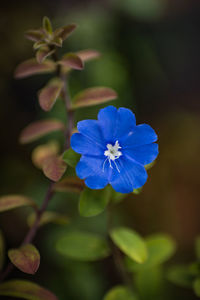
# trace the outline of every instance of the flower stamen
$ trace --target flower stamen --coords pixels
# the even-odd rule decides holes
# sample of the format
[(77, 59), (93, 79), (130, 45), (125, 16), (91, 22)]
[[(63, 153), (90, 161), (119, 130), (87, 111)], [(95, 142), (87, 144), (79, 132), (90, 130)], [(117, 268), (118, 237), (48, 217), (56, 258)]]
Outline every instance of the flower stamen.
[(120, 149), (121, 149), (121, 148), (118, 141), (116, 141), (114, 145), (114, 146), (111, 144), (107, 144), (107, 149), (109, 149), (104, 151), (104, 155), (107, 157), (104, 162), (103, 165), (103, 171), (104, 173), (105, 164), (108, 159), (110, 167), (111, 168), (113, 169), (112, 163), (111, 162), (113, 161), (115, 165), (118, 172), (120, 173), (120, 171), (115, 161), (117, 159), (121, 156), (122, 156), (122, 152), (118, 150)]

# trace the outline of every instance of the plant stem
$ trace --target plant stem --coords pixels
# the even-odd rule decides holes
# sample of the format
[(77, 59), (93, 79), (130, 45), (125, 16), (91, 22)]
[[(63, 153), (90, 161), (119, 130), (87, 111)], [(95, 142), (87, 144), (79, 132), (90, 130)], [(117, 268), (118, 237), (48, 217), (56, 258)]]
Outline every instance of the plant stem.
[[(125, 285), (127, 285), (132, 292), (133, 292), (133, 283), (131, 278), (126, 270), (124, 266), (124, 264), (120, 250), (116, 246), (111, 239), (109, 239), (115, 265)], [(110, 203), (107, 208), (107, 228), (108, 234), (112, 229), (112, 204)]]
[[(72, 132), (74, 124), (74, 114), (72, 110), (70, 109), (71, 107), (71, 103), (68, 91), (67, 79), (65, 74), (63, 74), (59, 64), (57, 67), (57, 71), (56, 72), (63, 83), (63, 96), (65, 104), (66, 112), (66, 113), (68, 117), (68, 126), (66, 126), (66, 129), (64, 134), (65, 140), (64, 150), (69, 148), (70, 146), (70, 139)], [(34, 239), (38, 230), (41, 218), (54, 194), (53, 187), (54, 182), (50, 182), (45, 196), (41, 206), (39, 210), (37, 211), (36, 218), (33, 225), (27, 233), (21, 245), (22, 246), (32, 242)], [(10, 262), (7, 266), (5, 270), (0, 275), (0, 282), (4, 280), (12, 271), (14, 269), (14, 265)], [(58, 59), (56, 54), (54, 57), (55, 63)]]

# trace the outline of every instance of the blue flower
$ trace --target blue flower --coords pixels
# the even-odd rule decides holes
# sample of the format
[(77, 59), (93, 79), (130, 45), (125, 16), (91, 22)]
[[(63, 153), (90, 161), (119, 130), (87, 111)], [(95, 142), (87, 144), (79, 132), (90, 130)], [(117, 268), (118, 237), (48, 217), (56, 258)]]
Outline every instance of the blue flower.
[(155, 142), (157, 141), (157, 136), (154, 130), (147, 124), (136, 125), (136, 121), (135, 116), (130, 109), (122, 108), (117, 109), (112, 105), (100, 110), (98, 116), (98, 120), (85, 120), (78, 122), (77, 126), (79, 133), (74, 133), (71, 138), (71, 146), (73, 150), (83, 155), (76, 167), (76, 172), (78, 177), (85, 180), (85, 184), (92, 189), (102, 189), (109, 183), (118, 192), (125, 193), (129, 193), (145, 184), (148, 176), (144, 166), (155, 160), (158, 154), (158, 146)]

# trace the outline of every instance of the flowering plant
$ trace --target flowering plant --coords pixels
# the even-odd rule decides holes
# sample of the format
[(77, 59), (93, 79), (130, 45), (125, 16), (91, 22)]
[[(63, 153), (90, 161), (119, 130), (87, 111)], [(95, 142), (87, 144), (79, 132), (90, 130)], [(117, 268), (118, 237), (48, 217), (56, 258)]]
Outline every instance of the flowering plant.
[[(59, 50), (65, 41), (76, 28), (75, 23), (53, 30), (50, 20), (45, 16), (42, 28), (26, 31), (26, 38), (34, 42), (35, 57), (25, 61), (16, 68), (15, 78), (19, 79), (38, 74), (55, 74), (38, 93), (39, 105), (44, 112), (50, 112), (59, 102), (66, 115), (64, 120), (52, 118), (35, 121), (22, 130), (19, 140), (22, 145), (37, 141), (47, 135), (56, 132), (61, 134), (61, 138), (46, 141), (33, 149), (32, 156), (33, 163), (48, 180), (48, 185), (40, 205), (31, 197), (19, 194), (4, 195), (0, 196), (0, 213), (20, 207), (28, 206), (32, 211), (27, 218), (27, 232), (20, 245), (12, 246), (5, 255), (5, 239), (3, 234), (4, 228), (0, 233), (0, 297), (8, 296), (31, 300), (48, 300), (67, 299), (61, 293), (56, 297), (57, 290), (53, 284), (48, 287), (51, 291), (30, 280), (18, 279), (7, 279), (15, 268), (26, 274), (34, 275), (43, 261), (40, 257), (40, 252), (36, 247), (34, 240), (39, 233), (40, 227), (52, 222), (64, 226), (59, 231), (54, 244), (49, 247), (56, 249), (51, 258), (58, 269), (67, 267), (67, 281), (73, 278), (73, 274), (77, 275), (75, 260), (81, 262), (92, 262), (109, 258), (106, 262), (106, 271), (108, 265), (118, 277), (115, 283), (111, 280), (109, 289), (107, 283), (102, 290), (105, 294), (102, 300), (138, 300), (165, 299), (158, 297), (157, 282), (165, 279), (163, 264), (174, 254), (176, 247), (175, 241), (167, 234), (153, 234), (145, 238), (131, 228), (120, 224), (121, 220), (113, 221), (113, 211), (116, 205), (130, 194), (134, 195), (140, 192), (147, 179), (147, 172), (158, 155), (157, 133), (147, 124), (136, 125), (135, 116), (131, 110), (123, 107), (118, 108), (110, 105), (99, 110), (97, 120), (83, 120), (78, 122), (75, 129), (75, 111), (84, 107), (107, 103), (117, 98), (117, 94), (113, 89), (105, 87), (96, 87), (88, 88), (80, 92), (71, 99), (68, 85), (71, 74), (75, 70), (82, 70), (86, 62), (99, 58), (100, 54), (97, 50), (90, 49), (67, 53), (60, 57)], [(200, 297), (199, 263), (184, 266), (174, 266), (167, 273), (168, 279), (180, 285), (187, 285), (193, 287), (196, 294)], [(62, 201), (61, 192), (70, 200), (75, 198), (79, 199), (78, 210), (81, 217), (90, 218), (102, 214), (101, 222), (106, 225), (100, 234), (95, 226), (96, 222), (84, 225), (83, 219), (78, 223), (76, 213), (69, 219), (65, 212), (69, 207), (49, 209), (49, 204), (54, 197)], [(197, 238), (196, 249), (198, 259), (200, 251), (199, 241)], [(58, 282), (59, 272), (52, 272), (56, 274), (52, 282)], [(8, 264), (4, 268), (5, 262), (9, 258)], [(80, 291), (79, 297), (83, 296)]]

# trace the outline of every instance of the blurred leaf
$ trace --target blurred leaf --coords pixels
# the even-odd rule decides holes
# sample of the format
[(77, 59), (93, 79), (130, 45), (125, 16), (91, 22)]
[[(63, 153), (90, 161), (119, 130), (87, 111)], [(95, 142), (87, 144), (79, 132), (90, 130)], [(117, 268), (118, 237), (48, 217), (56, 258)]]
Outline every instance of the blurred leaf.
[(162, 267), (158, 266), (150, 269), (148, 271), (144, 269), (139, 272), (134, 276), (136, 288), (139, 294), (139, 299), (142, 300), (159, 300), (168, 299), (162, 296), (165, 295), (166, 291), (164, 290), (163, 292), (164, 280), (163, 272)]
[(76, 29), (77, 25), (75, 24), (69, 24), (69, 25), (59, 28), (54, 31), (54, 36), (57, 37), (61, 38), (63, 41)]
[(83, 261), (93, 261), (97, 260), (102, 259), (110, 255), (110, 249), (106, 240), (106, 239), (103, 238), (95, 234), (85, 232), (81, 232), (77, 231), (78, 232), (70, 232), (66, 233), (63, 237), (58, 240), (57, 245), (56, 247), (58, 252), (71, 258), (72, 259)]
[(74, 168), (75, 168), (80, 159), (81, 155), (77, 153), (71, 148), (67, 150), (66, 150), (63, 155), (63, 160), (70, 166)]
[(81, 194), (80, 196), (79, 207), (79, 211), (80, 215), (86, 217), (90, 217), (95, 216), (103, 212), (107, 205), (109, 201), (110, 197), (110, 189), (106, 188), (102, 190), (92, 190), (88, 188), (85, 188)]
[(56, 182), (59, 181), (65, 172), (67, 167), (66, 163), (63, 161), (61, 157), (56, 156), (53, 156), (46, 158), (43, 163), (42, 168), (44, 173), (47, 178), (51, 179), (51, 180)]
[(111, 238), (116, 245), (123, 252), (128, 256), (135, 261), (139, 263), (143, 263), (146, 261), (147, 257), (147, 250), (146, 245), (143, 239), (139, 236), (140, 235), (131, 229), (124, 227), (118, 227), (114, 229), (110, 232), (110, 234)]
[[(49, 223), (52, 223), (60, 225), (65, 225), (69, 223), (69, 220), (67, 216), (56, 212), (50, 211), (45, 211), (42, 215), (40, 219), (39, 225), (40, 227), (45, 225)], [(36, 214), (34, 212), (29, 215), (27, 221), (30, 228), (34, 223), (36, 218)]]
[(186, 287), (192, 287), (195, 276), (192, 274), (191, 273), (188, 265), (175, 265), (170, 267), (167, 273), (167, 276), (168, 280), (175, 284), (179, 286)]
[(47, 33), (51, 35), (52, 33), (52, 26), (49, 18), (45, 16), (43, 19), (43, 27)]
[(38, 251), (33, 244), (27, 244), (17, 249), (12, 249), (8, 251), (8, 255), (12, 263), (20, 270), (25, 273), (30, 274), (35, 274), (37, 271), (39, 267), (40, 261), (40, 255)]
[(117, 98), (117, 93), (113, 90), (109, 88), (103, 87), (93, 87), (95, 88), (90, 88), (82, 91), (74, 97), (72, 105), (72, 109), (74, 109), (82, 107), (96, 105), (100, 104), (113, 100)]
[(74, 53), (67, 53), (67, 54), (63, 56), (63, 57), (59, 62), (62, 66), (67, 67), (78, 70), (82, 70), (83, 68), (83, 63), (80, 57)]
[(41, 107), (44, 111), (50, 111), (54, 105), (56, 101), (60, 95), (61, 92), (63, 87), (63, 83), (59, 78), (55, 78), (51, 80), (50, 80), (48, 84), (42, 89), (39, 91), (38, 95), (39, 99), (39, 103)]
[(29, 206), (36, 207), (36, 203), (32, 200), (29, 198), (22, 195), (8, 195), (0, 197), (0, 212), (6, 211), (12, 209), (19, 207), (25, 206)]
[(46, 144), (40, 145), (35, 148), (32, 153), (32, 159), (33, 163), (37, 168), (41, 169), (45, 159), (49, 157), (55, 156), (59, 151), (59, 144), (56, 142), (58, 141), (52, 141)]
[(114, 203), (118, 203), (122, 201), (127, 195), (127, 194), (116, 192), (110, 185), (112, 195), (111, 196), (111, 201)]
[(37, 74), (48, 73), (55, 71), (55, 63), (49, 59), (44, 61), (43, 63), (39, 64), (35, 58), (33, 58), (25, 61), (18, 65), (15, 71), (14, 77), (18, 79), (23, 78)]
[(176, 247), (175, 243), (173, 239), (167, 235), (163, 234), (154, 234), (156, 235), (149, 236), (146, 240), (146, 244), (148, 253), (148, 257), (146, 261), (142, 264), (138, 264), (133, 261), (129, 258), (126, 259), (126, 264), (130, 272), (131, 271), (139, 271), (145, 269), (145, 270), (154, 267), (163, 263), (166, 261), (174, 254)]
[(40, 30), (29, 30), (25, 32), (25, 37), (30, 40), (33, 41), (37, 42), (43, 39), (44, 37), (44, 33), (42, 29), (38, 29)]
[(46, 58), (52, 55), (55, 51), (54, 49), (52, 50), (51, 50), (47, 47), (42, 47), (37, 51), (36, 56), (37, 61), (39, 64), (43, 63)]
[(127, 287), (121, 285), (113, 287), (104, 297), (103, 300), (135, 300), (137, 299)]
[(83, 50), (76, 52), (76, 55), (79, 56), (82, 61), (85, 62), (92, 60), (96, 58), (100, 57), (101, 54), (99, 54), (101, 53), (97, 51), (92, 49), (85, 49), (87, 50)]
[(5, 242), (2, 231), (0, 229), (0, 272), (3, 268), (5, 257)]
[(19, 141), (20, 141), (21, 144), (24, 144), (32, 142), (49, 133), (54, 131), (63, 130), (64, 128), (64, 124), (58, 120), (50, 119), (46, 120), (43, 120), (34, 122), (30, 124), (22, 130)]
[(39, 42), (35, 42), (33, 45), (33, 49), (36, 50), (41, 48), (42, 47), (46, 47), (47, 45), (48, 44), (44, 41), (37, 41)]
[(194, 282), (193, 286), (195, 293), (197, 296), (198, 297), (200, 297), (200, 278), (197, 278)]
[(79, 193), (83, 190), (84, 186), (85, 186), (83, 181), (77, 177), (67, 177), (54, 184), (53, 188), (55, 191), (62, 192), (77, 192)]
[(195, 248), (196, 256), (198, 259), (199, 261), (200, 259), (200, 236), (198, 236), (195, 241)]
[(58, 300), (58, 298), (52, 293), (51, 292), (35, 283), (25, 280), (11, 280), (0, 284), (0, 295), (21, 298), (29, 300)]
[(59, 37), (55, 37), (51, 40), (51, 44), (52, 44), (58, 47), (62, 47), (62, 43), (63, 43), (62, 39)]

